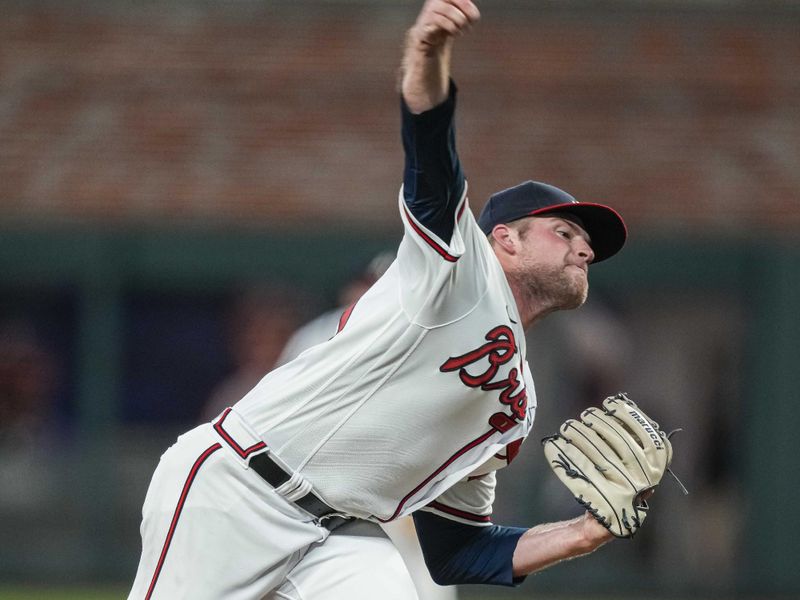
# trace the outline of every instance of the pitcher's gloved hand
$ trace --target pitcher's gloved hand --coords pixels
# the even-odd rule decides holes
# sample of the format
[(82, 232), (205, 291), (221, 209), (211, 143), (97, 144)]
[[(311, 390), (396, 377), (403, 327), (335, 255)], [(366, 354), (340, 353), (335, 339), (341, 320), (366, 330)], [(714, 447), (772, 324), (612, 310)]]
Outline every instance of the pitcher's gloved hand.
[(551, 468), (584, 507), (616, 537), (631, 538), (643, 523), (649, 509), (646, 499), (660, 482), (672, 459), (672, 447), (667, 435), (632, 401), (624, 393), (604, 399), (602, 408), (590, 408), (582, 412), (579, 420), (567, 420), (557, 434), (543, 439), (544, 452)]

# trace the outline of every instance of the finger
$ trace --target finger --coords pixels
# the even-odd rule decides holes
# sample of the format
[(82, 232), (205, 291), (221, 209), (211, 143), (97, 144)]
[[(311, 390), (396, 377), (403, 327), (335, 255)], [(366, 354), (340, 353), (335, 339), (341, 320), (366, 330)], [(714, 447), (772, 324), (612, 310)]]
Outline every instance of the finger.
[[(626, 537), (626, 531), (622, 518), (615, 508), (614, 503), (594, 482), (598, 474), (592, 462), (581, 453), (570, 449), (566, 441), (561, 436), (552, 436), (544, 441), (544, 452), (552, 470), (578, 501), (589, 509), (595, 517), (602, 522), (619, 537)], [(607, 515), (607, 520), (599, 515)], [(602, 509), (601, 513), (597, 512), (598, 507)]]
[(464, 14), (470, 24), (475, 24), (480, 20), (481, 16), (480, 12), (476, 4), (471, 0), (452, 0), (452, 4), (460, 10), (460, 12)]
[(546, 439), (543, 445), (545, 456), (549, 462), (552, 469), (562, 481), (577, 497), (582, 491), (593, 479), (598, 477), (598, 473), (593, 462), (584, 454), (568, 447), (570, 443), (561, 436), (553, 436)]
[(604, 412), (590, 407), (581, 414), (581, 421), (603, 438), (611, 449), (617, 454), (628, 472), (644, 486), (653, 485), (649, 475), (650, 471), (647, 465), (647, 458), (643, 450), (623, 425)]
[(670, 451), (656, 424), (634, 403), (622, 395), (615, 397), (607, 398), (603, 404), (610, 416), (619, 421), (634, 435), (643, 450), (649, 464), (658, 474), (656, 478), (657, 483), (667, 466), (670, 456)]
[(429, 16), (425, 25), (426, 31), (432, 34), (437, 34), (442, 32), (452, 36), (459, 35), (462, 31), (462, 27), (449, 16), (441, 13), (434, 13)]
[(455, 7), (447, 3), (437, 7), (435, 11), (430, 16), (430, 20), (435, 26), (451, 35), (456, 35), (461, 33), (468, 29), (469, 23), (467, 16)]
[(436, 2), (432, 2), (421, 15), (421, 21), (426, 26), (432, 25), (452, 35), (456, 35), (465, 32), (480, 16), (474, 4), (468, 0), (443, 0)]
[(607, 479), (621, 485), (627, 485), (636, 489), (640, 487), (642, 482), (628, 472), (619, 456), (599, 434), (590, 427), (579, 421), (569, 420), (562, 425), (561, 432), (564, 437), (584, 454), (594, 464), (596, 469)]
[(638, 443), (625, 427), (603, 411), (592, 407), (583, 411), (580, 416), (581, 421), (596, 432), (603, 438), (626, 465), (633, 464), (638, 460), (644, 459), (644, 454)]

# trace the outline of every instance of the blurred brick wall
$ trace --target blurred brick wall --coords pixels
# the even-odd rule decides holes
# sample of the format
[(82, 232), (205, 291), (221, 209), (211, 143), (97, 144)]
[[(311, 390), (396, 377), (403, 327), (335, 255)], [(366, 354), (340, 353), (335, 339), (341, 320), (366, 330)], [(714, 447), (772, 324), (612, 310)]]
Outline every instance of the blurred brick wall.
[[(414, 5), (295, 8), (256, 3), (152, 4), (125, 12), (119, 7), (19, 3), (3, 6), (0, 22), (0, 219), (144, 223), (206, 222), (238, 224), (301, 223), (332, 218), (368, 227), (396, 226), (394, 201), (400, 178), (402, 156), (398, 138), (395, 81), (404, 30), (414, 16)], [(634, 223), (737, 229), (751, 223), (792, 231), (800, 222), (800, 19), (790, 11), (781, 16), (703, 12), (516, 11), (500, 15), (484, 5), (484, 22), (458, 48), (454, 69), (460, 87), (459, 142), (476, 209), (490, 192), (528, 178), (552, 181), (584, 199), (612, 202)]]

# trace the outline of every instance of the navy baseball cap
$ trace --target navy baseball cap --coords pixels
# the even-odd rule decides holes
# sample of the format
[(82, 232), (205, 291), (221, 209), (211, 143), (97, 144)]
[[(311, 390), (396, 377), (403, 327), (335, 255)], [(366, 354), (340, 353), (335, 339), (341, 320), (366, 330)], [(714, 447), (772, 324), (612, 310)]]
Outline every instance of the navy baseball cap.
[(580, 202), (563, 190), (548, 184), (531, 181), (527, 181), (518, 185), (496, 193), (491, 196), (483, 208), (477, 222), (482, 231), (488, 236), (497, 224), (507, 223), (529, 216), (542, 216), (554, 213), (561, 213), (578, 218), (577, 221), (590, 236), (592, 249), (595, 255), (594, 264), (617, 254), (624, 244), (627, 236), (627, 229), (621, 216), (614, 209), (601, 204)]

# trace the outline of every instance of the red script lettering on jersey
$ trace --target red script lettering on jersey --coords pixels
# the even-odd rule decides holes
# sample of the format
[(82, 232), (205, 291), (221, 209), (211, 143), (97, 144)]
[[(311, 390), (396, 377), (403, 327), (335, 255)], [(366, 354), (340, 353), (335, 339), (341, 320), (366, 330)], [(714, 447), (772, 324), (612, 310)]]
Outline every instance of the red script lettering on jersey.
[[(459, 356), (450, 358), (439, 367), (441, 372), (458, 371), (460, 380), (469, 387), (479, 388), (485, 391), (501, 390), (499, 401), (511, 408), (511, 415), (500, 412), (493, 414), (488, 422), (495, 429), (501, 432), (506, 432), (525, 417), (527, 408), (527, 393), (524, 387), (515, 394), (520, 385), (519, 372), (516, 367), (510, 369), (506, 377), (497, 381), (493, 381), (501, 365), (509, 362), (517, 351), (514, 335), (509, 326), (501, 325), (489, 331), (484, 338), (488, 341), (478, 348)], [(489, 362), (486, 371), (472, 376), (467, 370), (467, 366), (474, 364), (485, 358)]]

